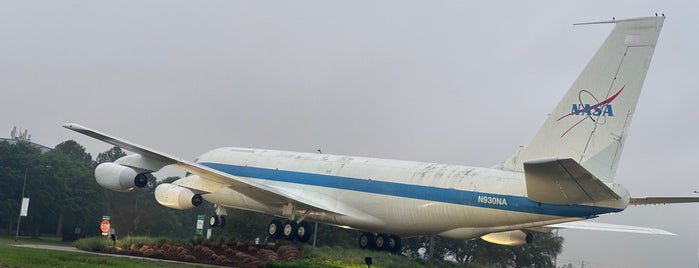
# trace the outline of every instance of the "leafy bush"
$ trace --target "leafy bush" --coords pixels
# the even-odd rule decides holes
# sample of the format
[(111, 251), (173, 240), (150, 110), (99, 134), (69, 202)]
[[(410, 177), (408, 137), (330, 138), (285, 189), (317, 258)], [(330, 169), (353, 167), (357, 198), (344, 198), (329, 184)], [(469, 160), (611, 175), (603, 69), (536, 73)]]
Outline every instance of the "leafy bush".
[(99, 237), (90, 237), (88, 238), (83, 238), (73, 242), (73, 246), (74, 246), (79, 249), (87, 251), (102, 251), (105, 247), (110, 246), (112, 245), (111, 241), (106, 240), (105, 238)]
[(364, 257), (373, 257), (373, 267), (413, 267), (417, 268), (428, 267), (442, 267), (446, 268), (465, 267), (471, 267), (468, 265), (465, 266), (454, 262), (435, 260), (430, 261), (422, 260), (414, 260), (402, 255), (393, 255), (386, 252), (380, 252), (350, 248), (350, 249), (337, 246), (330, 247), (326, 246), (314, 248), (308, 246), (303, 248), (304, 255), (303, 259), (292, 261), (275, 261), (268, 263), (266, 267), (283, 268), (310, 267), (355, 268), (362, 268), (367, 267)]

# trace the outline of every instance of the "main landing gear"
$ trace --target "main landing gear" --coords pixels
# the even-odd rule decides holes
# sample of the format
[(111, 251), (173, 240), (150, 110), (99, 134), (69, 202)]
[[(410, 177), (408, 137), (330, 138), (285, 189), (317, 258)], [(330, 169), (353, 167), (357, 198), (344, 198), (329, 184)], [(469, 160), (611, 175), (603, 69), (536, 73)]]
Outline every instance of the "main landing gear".
[(225, 227), (226, 222), (226, 218), (224, 217), (228, 214), (227, 213), (224, 207), (217, 205), (215, 205), (216, 211), (215, 210), (215, 215), (212, 215), (209, 219), (209, 226), (213, 228), (221, 228)]
[(225, 215), (211, 215), (213, 216), (209, 217), (209, 223), (210, 227), (215, 228), (224, 228), (226, 222)]
[(311, 226), (308, 222), (303, 221), (299, 223), (293, 220), (284, 220), (274, 219), (268, 226), (268, 234), (271, 239), (278, 239), (283, 238), (290, 241), (294, 241), (295, 240), (304, 243), (308, 242), (313, 234), (313, 230)]
[(375, 234), (366, 232), (360, 235), (359, 240), (359, 247), (362, 249), (367, 249), (381, 251), (387, 251), (393, 253), (399, 253), (401, 249), (401, 238), (395, 235), (379, 234)]

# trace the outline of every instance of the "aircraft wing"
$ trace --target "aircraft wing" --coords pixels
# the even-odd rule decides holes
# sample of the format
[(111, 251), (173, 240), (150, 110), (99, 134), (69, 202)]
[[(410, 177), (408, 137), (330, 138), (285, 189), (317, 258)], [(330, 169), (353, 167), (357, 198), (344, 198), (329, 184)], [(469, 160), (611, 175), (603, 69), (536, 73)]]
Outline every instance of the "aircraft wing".
[(653, 228), (632, 226), (624, 225), (620, 225), (586, 221), (575, 221), (573, 222), (569, 222), (549, 225), (543, 226), (545, 227), (557, 229), (577, 229), (588, 230), (603, 231), (620, 232), (637, 233), (648, 234), (671, 235), (677, 235), (675, 234), (664, 230)]
[(631, 198), (629, 204), (630, 205), (658, 205), (664, 204), (687, 203), (695, 203), (699, 202), (699, 197), (646, 197), (642, 198)]
[(543, 159), (524, 163), (524, 169), (527, 192), (527, 196), (530, 200), (543, 203), (562, 204), (570, 204), (589, 203), (610, 200), (617, 200), (622, 198), (582, 166), (573, 159)]
[[(108, 143), (138, 154), (145, 159), (155, 161), (163, 165), (172, 165), (178, 168), (199, 176), (206, 180), (211, 181), (245, 194), (254, 199), (259, 199), (263, 200), (267, 203), (271, 201), (281, 205), (292, 203), (299, 209), (309, 209), (314, 211), (342, 215), (344, 214), (317, 201), (285, 190), (270, 186), (261, 184), (246, 178), (234, 176), (202, 165), (177, 158), (119, 138), (114, 137), (86, 127), (73, 123), (65, 123), (63, 127)], [(210, 192), (206, 189), (193, 189), (202, 192)], [(191, 186), (184, 185), (190, 189)]]

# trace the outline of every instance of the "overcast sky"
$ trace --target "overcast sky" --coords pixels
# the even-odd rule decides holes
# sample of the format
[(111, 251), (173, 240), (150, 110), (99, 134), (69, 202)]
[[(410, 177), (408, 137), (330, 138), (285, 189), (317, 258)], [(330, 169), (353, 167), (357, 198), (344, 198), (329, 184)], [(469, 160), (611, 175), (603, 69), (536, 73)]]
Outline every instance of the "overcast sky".
[[(0, 137), (8, 137), (13, 125), (30, 129), (34, 142), (50, 146), (74, 138), (94, 155), (111, 147), (61, 127), (64, 122), (76, 122), (189, 160), (214, 147), (236, 146), (331, 153), (490, 167), (508, 157), (530, 138), (614, 26), (610, 25), (571, 26), (578, 22), (645, 16), (663, 13), (667, 16), (615, 180), (628, 188), (633, 196), (692, 195), (699, 187), (696, 169), (699, 151), (697, 111), (699, 62), (697, 35), (699, 31), (699, 4), (695, 1), (283, 1), (2, 1), (0, 8), (0, 114)], [(585, 267), (697, 267), (699, 247), (699, 205), (630, 207), (622, 213), (600, 217), (599, 222), (655, 227), (678, 233), (677, 237), (566, 230), (559, 233), (567, 239), (558, 264), (585, 262)]]

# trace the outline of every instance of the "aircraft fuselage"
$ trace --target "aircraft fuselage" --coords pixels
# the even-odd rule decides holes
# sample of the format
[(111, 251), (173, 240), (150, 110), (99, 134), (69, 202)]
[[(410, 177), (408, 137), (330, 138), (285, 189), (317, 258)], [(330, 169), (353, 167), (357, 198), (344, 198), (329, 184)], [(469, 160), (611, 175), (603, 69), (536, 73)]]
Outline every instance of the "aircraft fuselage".
[[(197, 163), (231, 175), (254, 180), (271, 187), (326, 204), (334, 211), (342, 211), (342, 216), (329, 213), (311, 212), (306, 216), (311, 220), (355, 229), (397, 234), (438, 234), (449, 237), (463, 239), (476, 237), (491, 232), (511, 230), (594, 217), (600, 214), (619, 212), (626, 208), (628, 199), (600, 204), (562, 205), (537, 203), (526, 198), (524, 173), (477, 167), (358, 157), (228, 147), (209, 151), (198, 158)], [(217, 191), (203, 196), (207, 201), (225, 206), (257, 211), (269, 214), (288, 217), (281, 207), (268, 200), (258, 200), (247, 195), (224, 187)]]

